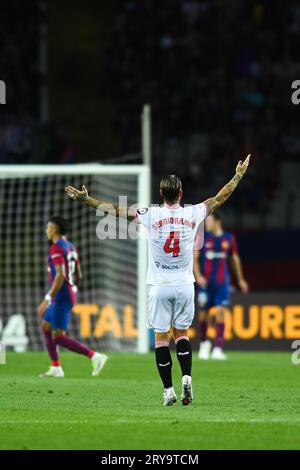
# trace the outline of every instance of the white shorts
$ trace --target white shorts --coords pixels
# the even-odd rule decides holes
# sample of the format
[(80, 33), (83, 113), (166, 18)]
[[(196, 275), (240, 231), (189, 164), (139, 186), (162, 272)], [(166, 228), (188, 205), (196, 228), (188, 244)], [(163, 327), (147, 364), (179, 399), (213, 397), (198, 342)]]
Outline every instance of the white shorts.
[(187, 285), (175, 286), (160, 286), (148, 285), (148, 314), (147, 327), (156, 331), (154, 332), (168, 332), (171, 327), (182, 330), (185, 330), (189, 328), (193, 320), (195, 307), (194, 301), (195, 293), (193, 284), (185, 284)]

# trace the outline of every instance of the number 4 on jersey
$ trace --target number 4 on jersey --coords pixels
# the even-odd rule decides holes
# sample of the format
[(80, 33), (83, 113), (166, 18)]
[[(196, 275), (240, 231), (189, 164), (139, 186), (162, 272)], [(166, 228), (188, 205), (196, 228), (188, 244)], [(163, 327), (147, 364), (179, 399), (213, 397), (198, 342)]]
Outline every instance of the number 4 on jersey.
[(164, 245), (164, 248), (163, 248), (166, 253), (173, 253), (173, 257), (178, 257), (178, 256), (180, 252), (179, 239), (180, 241), (180, 232), (178, 231), (171, 231)]

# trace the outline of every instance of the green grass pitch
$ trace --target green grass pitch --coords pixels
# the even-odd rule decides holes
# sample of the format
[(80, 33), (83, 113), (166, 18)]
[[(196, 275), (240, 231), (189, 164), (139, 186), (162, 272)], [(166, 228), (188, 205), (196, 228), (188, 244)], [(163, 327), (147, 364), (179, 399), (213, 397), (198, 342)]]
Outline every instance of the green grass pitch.
[[(194, 357), (193, 377), (195, 399), (191, 406), (183, 407), (179, 401), (174, 407), (162, 407), (161, 402), (162, 388), (156, 371), (152, 354), (145, 355), (121, 353), (111, 353), (106, 367), (98, 378), (90, 377), (91, 367), (86, 358), (70, 353), (61, 354), (66, 379), (38, 379), (37, 374), (46, 370), (48, 363), (46, 353), (29, 353), (23, 354), (7, 353), (7, 365), (0, 365), (0, 449), (153, 449), (157, 450), (170, 449), (300, 449), (300, 443), (300, 366), (291, 365), (291, 355), (287, 353), (230, 353), (228, 362), (200, 362)], [(177, 394), (180, 395), (180, 381), (179, 366), (174, 356), (174, 383)]]

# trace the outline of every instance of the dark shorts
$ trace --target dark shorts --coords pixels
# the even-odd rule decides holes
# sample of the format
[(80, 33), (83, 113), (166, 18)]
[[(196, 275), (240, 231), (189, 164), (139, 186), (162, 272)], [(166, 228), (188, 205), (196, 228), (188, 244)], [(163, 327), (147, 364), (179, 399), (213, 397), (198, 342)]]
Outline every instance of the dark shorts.
[(206, 310), (212, 307), (219, 306), (223, 306), (225, 307), (230, 305), (230, 293), (229, 284), (224, 284), (220, 285), (208, 285), (207, 288), (198, 288), (198, 307)]
[(74, 304), (70, 299), (66, 299), (63, 301), (57, 301), (50, 304), (46, 311), (44, 316), (44, 320), (50, 323), (52, 330), (60, 329), (66, 332), (71, 315), (72, 309)]

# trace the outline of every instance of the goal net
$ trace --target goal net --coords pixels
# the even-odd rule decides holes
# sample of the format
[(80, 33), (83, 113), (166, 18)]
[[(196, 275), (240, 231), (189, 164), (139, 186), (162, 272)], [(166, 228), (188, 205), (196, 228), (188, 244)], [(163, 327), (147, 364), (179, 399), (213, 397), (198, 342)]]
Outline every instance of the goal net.
[(145, 165), (93, 165), (49, 166), (0, 166), (0, 173), (0, 336), (6, 345), (21, 351), (27, 349), (38, 350), (43, 348), (40, 320), (36, 313), (37, 306), (49, 289), (47, 267), (47, 257), (49, 246), (45, 233), (46, 225), (51, 215), (60, 215), (66, 218), (69, 224), (69, 238), (78, 248), (83, 275), (83, 281), (72, 316), (69, 332), (96, 349), (136, 350), (142, 352), (148, 349), (148, 335), (145, 327), (146, 305), (146, 288), (145, 284), (147, 257), (146, 240), (139, 235), (137, 239), (119, 238), (117, 226), (115, 239), (100, 239), (96, 232), (100, 219), (95, 210), (69, 198), (64, 193), (64, 186), (71, 185), (78, 188), (85, 184), (91, 196), (118, 204), (119, 196), (127, 196), (127, 206), (134, 204), (149, 205), (149, 168)]

